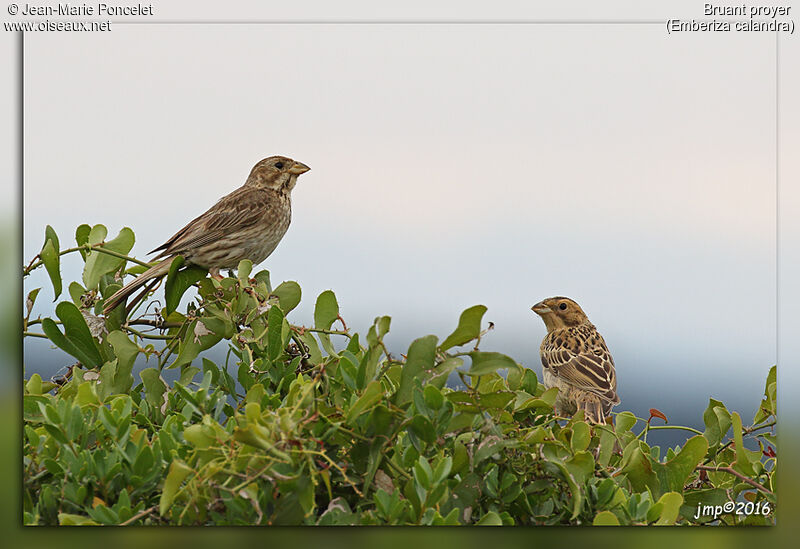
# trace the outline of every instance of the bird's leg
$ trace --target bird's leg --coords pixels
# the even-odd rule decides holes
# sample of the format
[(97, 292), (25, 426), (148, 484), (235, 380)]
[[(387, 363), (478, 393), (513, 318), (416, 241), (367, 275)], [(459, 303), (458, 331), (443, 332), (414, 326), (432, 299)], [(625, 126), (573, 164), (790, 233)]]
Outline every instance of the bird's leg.
[(215, 267), (211, 267), (213, 268), (209, 268), (209, 273), (211, 277), (218, 281), (222, 281), (224, 277), (220, 274), (220, 269)]

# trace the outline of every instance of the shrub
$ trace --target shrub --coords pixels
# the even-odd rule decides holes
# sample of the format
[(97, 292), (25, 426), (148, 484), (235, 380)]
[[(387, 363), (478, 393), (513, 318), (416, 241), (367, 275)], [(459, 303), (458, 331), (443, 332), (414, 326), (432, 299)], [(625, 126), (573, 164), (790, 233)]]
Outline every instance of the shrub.
[[(574, 524), (774, 524), (775, 422), (775, 367), (769, 373), (764, 398), (751, 426), (744, 427), (740, 416), (712, 398), (704, 414), (705, 433), (686, 427), (650, 424), (661, 412), (642, 419), (624, 411), (615, 415), (613, 425), (590, 425), (581, 416), (558, 418), (552, 409), (557, 389), (544, 390), (534, 373), (504, 354), (479, 351), (484, 305), (464, 310), (453, 333), (441, 340), (432, 334), (418, 338), (401, 357), (391, 355), (384, 343), (392, 319), (378, 316), (365, 335), (350, 331), (341, 317), (334, 292), (326, 291), (317, 296), (312, 327), (292, 323), (289, 317), (302, 298), (299, 284), (289, 281), (273, 287), (267, 270), (251, 275), (251, 263), (243, 260), (236, 275), (218, 281), (176, 259), (165, 282), (165, 308), (139, 307), (126, 318), (122, 306), (103, 319), (100, 315), (104, 299), (121, 287), (121, 274), (142, 272), (147, 264), (127, 256), (134, 243), (129, 228), (107, 242), (104, 226), (80, 226), (76, 232), (77, 246), (62, 250), (55, 232), (48, 226), (43, 250), (24, 270), (25, 276), (41, 265), (48, 271), (57, 298), (62, 292), (60, 257), (79, 253), (85, 263), (82, 281), (68, 284), (69, 297), (55, 306), (55, 318), (32, 318), (39, 289), (29, 292), (24, 319), (25, 337), (44, 337), (78, 361), (63, 378), (44, 382), (38, 374), (29, 375), (24, 388), (24, 519), (26, 524), (228, 524), (353, 525), (357, 524), (488, 525)], [(663, 451), (646, 443), (648, 431), (658, 428), (682, 429), (693, 434), (682, 446)], [(199, 356), (201, 352), (223, 342), (229, 350), (224, 365)], [(194, 285), (198, 295), (183, 312), (177, 310), (183, 293)], [(174, 368), (179, 379), (168, 385), (161, 373)], [(452, 375), (461, 378), (462, 389), (445, 385)], [(133, 375), (136, 359), (146, 360), (148, 367)], [(759, 446), (758, 452), (744, 446), (745, 436)]]

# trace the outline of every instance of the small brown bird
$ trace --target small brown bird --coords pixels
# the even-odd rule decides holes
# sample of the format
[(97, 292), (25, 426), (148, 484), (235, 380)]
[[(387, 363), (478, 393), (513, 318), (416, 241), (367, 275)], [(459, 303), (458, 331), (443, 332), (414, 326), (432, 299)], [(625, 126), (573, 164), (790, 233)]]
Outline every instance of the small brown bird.
[[(185, 262), (209, 269), (211, 276), (218, 277), (220, 269), (234, 269), (242, 259), (249, 259), (255, 264), (262, 262), (274, 251), (289, 227), (291, 218), (291, 207), (290, 194), (296, 184), (298, 176), (310, 170), (305, 164), (280, 156), (272, 156), (257, 163), (251, 171), (244, 185), (222, 198), (206, 212), (190, 222), (162, 245), (151, 252), (161, 252), (154, 259), (166, 258), (147, 270), (110, 297), (104, 305), (104, 313), (108, 313), (149, 280), (157, 280), (167, 274), (172, 260), (177, 255), (184, 256)], [(144, 296), (146, 291), (135, 299), (134, 303)]]
[(532, 310), (543, 319), (548, 332), (540, 345), (540, 355), (543, 367), (543, 383), (547, 388), (558, 387), (559, 391), (556, 399), (555, 408), (558, 415), (573, 414), (578, 410), (584, 410), (585, 418), (592, 423), (604, 423), (612, 408), (620, 402), (616, 390), (617, 386), (614, 362), (603, 338), (578, 304), (571, 299), (564, 297), (552, 297), (533, 305)]

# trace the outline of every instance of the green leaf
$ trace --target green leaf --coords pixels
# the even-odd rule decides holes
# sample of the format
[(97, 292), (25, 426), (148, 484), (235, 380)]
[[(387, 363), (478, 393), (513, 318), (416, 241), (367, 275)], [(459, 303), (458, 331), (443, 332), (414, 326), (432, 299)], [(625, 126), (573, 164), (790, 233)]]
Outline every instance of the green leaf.
[(489, 393), (482, 393), (478, 395), (477, 402), (478, 405), (483, 408), (503, 409), (515, 396), (514, 392), (507, 391), (496, 391)]
[(139, 347), (130, 340), (125, 333), (118, 331), (113, 331), (107, 335), (107, 339), (113, 348), (118, 360), (116, 371), (114, 375), (112, 388), (115, 393), (128, 393), (133, 384), (132, 370), (135, 360), (139, 353)]
[(433, 410), (437, 410), (441, 408), (444, 402), (444, 397), (439, 389), (432, 385), (426, 385), (423, 391), (423, 395), (425, 403), (429, 408)]
[(286, 315), (300, 304), (302, 294), (301, 289), (298, 283), (294, 281), (284, 281), (272, 291), (272, 294), (278, 298), (281, 309)]
[(449, 475), (452, 468), (453, 461), (451, 457), (446, 457), (439, 462), (433, 472), (432, 481), (433, 486), (437, 485), (444, 481)]
[(493, 511), (489, 511), (484, 515), (481, 518), (475, 525), (482, 526), (501, 526), (503, 525), (501, 517), (497, 513)]
[(319, 295), (316, 302), (314, 314), (315, 324), (315, 329), (320, 329), (329, 330), (334, 322), (338, 317), (339, 313), (339, 307), (334, 293), (330, 290), (326, 290)]
[(663, 492), (672, 491), (681, 492), (688, 479), (695, 469), (705, 456), (708, 450), (708, 445), (706, 439), (700, 435), (696, 435), (688, 440), (684, 445), (680, 452), (673, 458), (664, 464), (656, 463), (656, 471), (661, 483)]
[(489, 457), (501, 451), (501, 450), (509, 445), (510, 441), (505, 440), (495, 435), (490, 435), (481, 441), (476, 448), (474, 456), (474, 465), (476, 466)]
[[(89, 240), (89, 236), (91, 232), (91, 227), (87, 224), (83, 224), (77, 227), (75, 235), (76, 242), (78, 246), (83, 246), (87, 244)], [(84, 261), (87, 255), (85, 250), (80, 251)]]
[(457, 357), (450, 357), (438, 364), (431, 370), (427, 370), (423, 372), (423, 384), (428, 384), (441, 390), (445, 386), (450, 374), (463, 364), (463, 360)]
[(244, 259), (239, 262), (237, 269), (237, 276), (241, 284), (246, 286), (249, 285), (249, 277), (252, 270), (253, 265), (251, 260)]
[(58, 513), (58, 519), (59, 525), (66, 526), (99, 526), (99, 524), (90, 518), (82, 515), (66, 513)]
[(468, 372), (469, 376), (480, 376), (496, 372), (499, 369), (511, 369), (518, 368), (517, 363), (508, 356), (501, 353), (493, 352), (486, 352), (475, 351), (467, 353), (473, 361)]
[(764, 396), (758, 410), (754, 416), (753, 425), (757, 425), (771, 416), (775, 416), (777, 411), (776, 408), (776, 366), (772, 366), (769, 371), (765, 385)]
[(411, 401), (414, 380), (422, 375), (423, 371), (433, 369), (436, 350), (437, 337), (433, 335), (429, 335), (415, 340), (411, 344), (408, 350), (406, 362), (402, 369), (400, 383), (400, 385), (394, 398), (395, 405), (401, 406)]
[(55, 230), (49, 225), (47, 225), (45, 231), (45, 242), (51, 241), (56, 252), (60, 252), (60, 246), (59, 239)]
[(598, 513), (595, 517), (592, 524), (595, 526), (619, 526), (620, 524), (619, 520), (616, 515), (610, 511), (605, 510)]
[(574, 520), (580, 513), (581, 507), (582, 509), (583, 497), (582, 492), (575, 479), (563, 463), (556, 460), (551, 460), (547, 462), (551, 466), (556, 468), (567, 483), (572, 499), (572, 514), (569, 520)]
[(433, 486), (431, 484), (433, 472), (427, 460), (422, 456), (420, 456), (417, 462), (414, 466), (414, 476), (417, 481), (423, 488), (427, 490)]
[(323, 360), (317, 341), (313, 333), (307, 331), (301, 335), (297, 335), (307, 348), (309, 356), (309, 361), (313, 364), (320, 364)]
[(567, 469), (579, 485), (583, 485), (594, 473), (595, 463), (591, 454), (585, 451), (575, 452), (575, 455), (564, 462)]
[(653, 464), (648, 450), (647, 452), (642, 448), (643, 442), (634, 439), (624, 450), (622, 461), (623, 465), (620, 472), (626, 475), (632, 486), (635, 492), (643, 492), (649, 490), (653, 493), (660, 492), (658, 477), (653, 469)]
[(745, 475), (750, 476), (754, 476), (755, 472), (752, 464), (746, 451), (743, 441), (742, 422), (740, 416), (736, 411), (731, 414), (735, 448), (736, 462), (733, 466), (736, 470)]
[(213, 434), (213, 430), (204, 425), (198, 424), (194, 424), (185, 428), (183, 433), (185, 440), (197, 448), (204, 450), (216, 442), (216, 438)]
[(179, 344), (178, 356), (174, 362), (168, 366), (168, 369), (178, 368), (191, 363), (201, 352), (210, 348), (217, 344), (222, 338), (222, 333), (225, 328), (223, 322), (216, 318), (202, 317), (191, 322), (188, 326)]
[(26, 301), (25, 305), (26, 309), (26, 318), (30, 318), (29, 317), (34, 306), (38, 295), (41, 289), (42, 288), (35, 288), (29, 292)]
[(192, 468), (179, 459), (174, 459), (171, 464), (166, 479), (165, 479), (159, 505), (159, 515), (164, 516), (171, 506), (183, 480), (192, 472)]
[(480, 326), (482, 318), (488, 308), (482, 305), (477, 305), (467, 309), (461, 313), (457, 329), (445, 339), (440, 346), (441, 351), (445, 351), (455, 346), (459, 346), (478, 338), (480, 334)]
[(381, 399), (383, 395), (383, 388), (380, 381), (374, 380), (368, 384), (361, 395), (347, 412), (346, 421), (347, 425), (353, 425), (356, 419), (364, 412), (372, 409)]
[(268, 322), (267, 345), (268, 356), (270, 360), (274, 360), (280, 355), (283, 350), (283, 342), (282, 331), (284, 319), (284, 314), (277, 305), (273, 305), (268, 312)]
[(81, 297), (88, 292), (77, 282), (72, 281), (68, 287), (68, 291), (73, 302), (76, 306), (80, 307), (83, 305)]
[(619, 435), (628, 431), (634, 426), (637, 421), (636, 417), (630, 412), (626, 411), (618, 414), (615, 419), (615, 432)]
[(552, 387), (542, 393), (539, 397), (535, 397), (525, 391), (515, 391), (516, 398), (514, 406), (514, 411), (521, 411), (532, 408), (538, 408), (552, 411), (558, 392), (558, 387)]
[(154, 368), (145, 368), (140, 374), (145, 390), (145, 398), (149, 404), (158, 409), (164, 404), (164, 394), (168, 389), (167, 385), (161, 377), (159, 371)]
[(409, 425), (409, 432), (411, 433), (419, 439), (429, 444), (433, 444), (436, 439), (436, 432), (434, 426), (428, 418), (422, 415), (418, 414), (412, 418), (412, 420)]
[(45, 243), (40, 253), (40, 256), (54, 288), (54, 301), (59, 297), (62, 291), (62, 281), (60, 271), (60, 265), (59, 244), (58, 239), (52, 228), (48, 224), (46, 232), (46, 238)]
[[(125, 260), (93, 249), (87, 256), (83, 274), (84, 286), (89, 290), (97, 288), (102, 276), (115, 271), (125, 265)], [(114, 239), (103, 244), (103, 248), (120, 254), (127, 255), (133, 247), (135, 240), (134, 232), (125, 226)], [(108, 230), (102, 225), (95, 225), (89, 234), (88, 243), (92, 245), (102, 244)]]
[(574, 452), (578, 452), (586, 450), (590, 442), (591, 438), (590, 429), (587, 423), (580, 421), (573, 424), (572, 431), (571, 446)]
[[(315, 328), (321, 330), (330, 330), (333, 323), (339, 316), (339, 307), (334, 293), (330, 290), (325, 290), (318, 297), (315, 306), (314, 316), (315, 322)], [(332, 356), (338, 356), (331, 342), (329, 334), (321, 333), (317, 333), (318, 337), (324, 349)]]
[(655, 525), (673, 525), (677, 519), (681, 506), (683, 503), (683, 498), (681, 494), (677, 492), (667, 492), (661, 496), (657, 502), (647, 511), (647, 521), (650, 522), (656, 521)]
[(81, 363), (89, 368), (97, 367), (103, 363), (98, 344), (91, 335), (83, 315), (72, 302), (60, 302), (56, 307), (56, 314), (64, 326), (64, 333), (62, 334), (55, 322), (48, 318), (43, 319), (42, 328), (44, 332), (52, 342), (66, 352), (78, 359)]
[(623, 453), (623, 461), (624, 465), (621, 470), (629, 479), (635, 491), (640, 492), (649, 489), (654, 496), (659, 497), (663, 494), (672, 491), (682, 492), (686, 482), (697, 466), (705, 456), (708, 449), (707, 441), (703, 436), (698, 435), (689, 439), (680, 452), (664, 464), (654, 461), (649, 454), (649, 450), (643, 442), (636, 440), (632, 441)]
[(731, 427), (731, 415), (725, 407), (723, 403), (714, 399), (709, 399), (709, 404), (703, 414), (703, 418), (706, 428), (704, 435), (708, 441), (709, 446), (713, 447), (718, 445)]
[(205, 278), (208, 270), (194, 265), (190, 265), (183, 269), (181, 269), (185, 262), (183, 256), (176, 256), (171, 262), (165, 285), (165, 297), (166, 313), (169, 314), (176, 310), (184, 293), (193, 285)]
[(25, 387), (28, 394), (35, 395), (42, 395), (42, 380), (41, 376), (37, 373), (32, 375)]

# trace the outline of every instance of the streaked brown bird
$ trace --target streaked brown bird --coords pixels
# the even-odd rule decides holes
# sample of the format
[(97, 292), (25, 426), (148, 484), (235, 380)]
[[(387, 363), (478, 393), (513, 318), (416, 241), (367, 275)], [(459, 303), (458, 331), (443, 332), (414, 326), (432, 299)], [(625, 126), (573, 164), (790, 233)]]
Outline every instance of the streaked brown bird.
[(584, 410), (586, 420), (593, 423), (604, 423), (611, 410), (620, 400), (616, 392), (617, 384), (614, 362), (603, 338), (581, 308), (574, 300), (560, 296), (546, 299), (533, 306), (532, 310), (542, 318), (548, 331), (540, 346), (540, 355), (543, 367), (543, 383), (547, 388), (558, 387), (559, 391), (556, 399), (555, 408), (558, 415), (573, 414), (580, 410)]
[[(182, 255), (187, 263), (207, 268), (212, 276), (219, 277), (220, 269), (235, 269), (241, 260), (248, 259), (255, 264), (262, 262), (273, 252), (287, 231), (291, 220), (291, 203), (290, 196), (299, 176), (311, 169), (304, 164), (282, 156), (273, 156), (260, 161), (253, 167), (244, 185), (222, 198), (206, 212), (190, 222), (162, 245), (149, 253), (161, 252), (153, 259), (165, 259), (147, 270), (114, 294), (105, 303), (103, 312), (107, 314), (134, 292), (151, 280), (155, 281), (167, 274), (172, 260), (177, 255)], [(132, 305), (145, 295), (146, 291), (133, 300)]]

